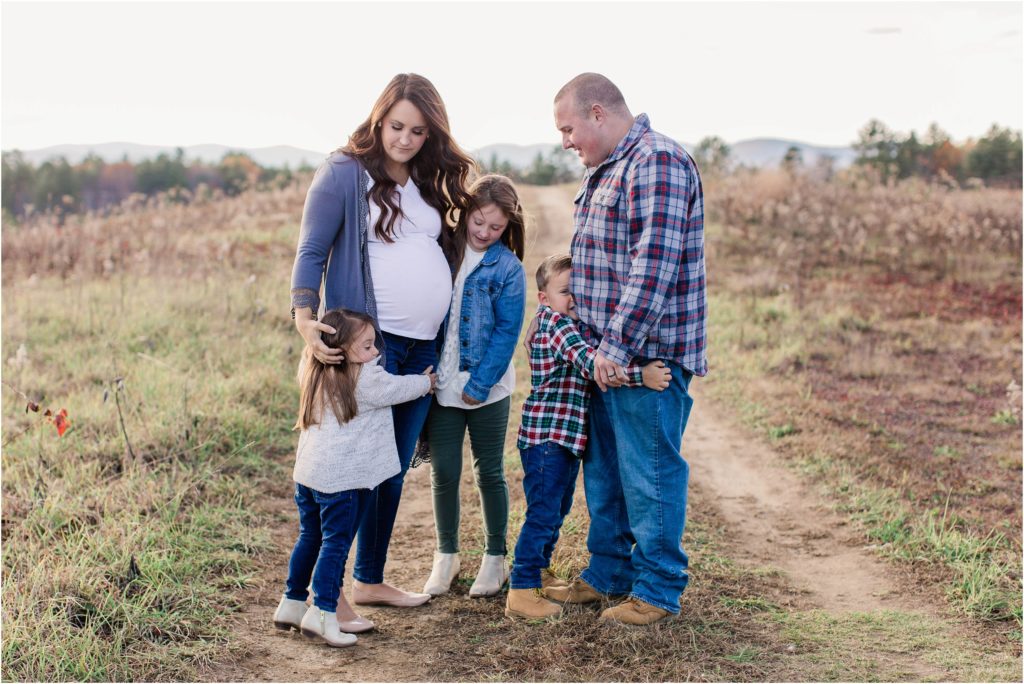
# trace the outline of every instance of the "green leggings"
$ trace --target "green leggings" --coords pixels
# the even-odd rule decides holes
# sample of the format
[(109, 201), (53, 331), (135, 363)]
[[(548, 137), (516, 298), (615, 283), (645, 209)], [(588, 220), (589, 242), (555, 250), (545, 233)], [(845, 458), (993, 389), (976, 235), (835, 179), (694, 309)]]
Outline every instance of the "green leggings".
[(460, 509), (459, 488), (462, 469), (463, 440), (468, 426), (473, 459), (475, 481), (480, 494), (486, 538), (486, 553), (490, 555), (507, 555), (506, 538), (509, 496), (503, 468), (503, 454), (511, 399), (507, 398), (480, 408), (470, 410), (443, 406), (434, 401), (428, 418), (433, 506), (439, 552), (456, 553), (459, 549), (459, 531)]

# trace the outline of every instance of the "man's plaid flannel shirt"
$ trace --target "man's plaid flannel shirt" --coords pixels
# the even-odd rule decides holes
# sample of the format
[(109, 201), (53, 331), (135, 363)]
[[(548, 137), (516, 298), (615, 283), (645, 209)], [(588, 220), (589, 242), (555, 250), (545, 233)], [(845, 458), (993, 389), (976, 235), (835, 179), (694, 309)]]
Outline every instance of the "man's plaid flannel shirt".
[(622, 366), (635, 357), (669, 360), (701, 377), (707, 373), (705, 346), (707, 305), (704, 256), (703, 193), (699, 173), (690, 155), (676, 142), (652, 130), (646, 113), (637, 116), (630, 131), (603, 163), (587, 170), (575, 199), (570, 288), (575, 298), (585, 340), (597, 345), (600, 353)]
[[(562, 445), (578, 457), (582, 457), (587, 438), (586, 414), (589, 407), (589, 396), (596, 350), (586, 343), (573, 320), (545, 306), (537, 314), (538, 328), (530, 347), (531, 393), (523, 404), (521, 425), (518, 437), (518, 449), (524, 449), (546, 442), (552, 442)], [(627, 385), (642, 385), (642, 367), (631, 365), (626, 367), (628, 378)]]

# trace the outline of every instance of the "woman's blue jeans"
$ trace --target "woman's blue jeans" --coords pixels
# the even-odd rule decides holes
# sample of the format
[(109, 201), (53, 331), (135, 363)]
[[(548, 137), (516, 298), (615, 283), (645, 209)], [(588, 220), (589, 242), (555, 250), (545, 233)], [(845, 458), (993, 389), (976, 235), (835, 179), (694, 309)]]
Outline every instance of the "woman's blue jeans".
[(356, 489), (327, 494), (296, 483), (294, 499), (299, 512), (299, 536), (291, 553), (285, 596), (291, 600), (303, 601), (307, 599), (311, 578), (315, 606), (327, 612), (336, 612), (347, 559), (370, 489)]
[[(366, 584), (382, 584), (389, 545), (401, 497), (404, 479), (413, 455), (415, 445), (424, 425), (433, 395), (429, 395), (392, 407), (397, 449), (401, 467), (400, 473), (383, 482), (370, 493), (356, 542), (356, 557), (353, 573), (354, 579)], [(437, 366), (437, 354), (435, 340), (418, 340), (384, 332), (385, 352), (385, 371), (397, 375), (421, 374), (428, 366)]]
[(562, 524), (571, 509), (580, 462), (576, 456), (562, 445), (552, 442), (545, 442), (520, 451), (524, 473), (523, 484), (527, 507), (524, 522), (516, 544), (510, 586), (514, 589), (540, 588), (542, 584), (541, 571), (549, 566), (553, 550), (557, 542)]
[(591, 520), (587, 545), (592, 557), (581, 577), (602, 594), (627, 594), (674, 614), (680, 612), (679, 599), (688, 582), (688, 560), (681, 543), (685, 524), (689, 468), (681, 453), (682, 438), (693, 402), (687, 390), (692, 374), (674, 363), (667, 363), (673, 373), (670, 385), (663, 393), (643, 387), (623, 387), (592, 391), (588, 423), (588, 441), (583, 463), (586, 500)]

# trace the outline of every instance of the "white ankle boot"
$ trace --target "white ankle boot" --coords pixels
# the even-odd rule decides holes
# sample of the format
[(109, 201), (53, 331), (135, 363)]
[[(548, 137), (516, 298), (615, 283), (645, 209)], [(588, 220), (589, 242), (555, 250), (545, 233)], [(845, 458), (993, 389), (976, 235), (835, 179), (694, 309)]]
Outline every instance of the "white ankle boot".
[(458, 553), (444, 553), (435, 551), (431, 573), (423, 588), (423, 592), (435, 596), (441, 595), (448, 592), (452, 583), (460, 572), (461, 564)]
[(300, 629), (300, 623), (307, 610), (307, 604), (303, 601), (289, 599), (285, 596), (283, 596), (272, 618), (274, 627), (281, 630)]
[(345, 633), (340, 630), (337, 619), (336, 612), (328, 612), (321, 610), (313, 604), (307, 610), (300, 623), (300, 630), (303, 635), (314, 640), (321, 640), (333, 647), (343, 647), (355, 645), (358, 638), (353, 634)]
[(485, 554), (479, 571), (469, 593), (469, 597), (483, 597), (497, 595), (510, 575), (505, 555), (495, 555)]

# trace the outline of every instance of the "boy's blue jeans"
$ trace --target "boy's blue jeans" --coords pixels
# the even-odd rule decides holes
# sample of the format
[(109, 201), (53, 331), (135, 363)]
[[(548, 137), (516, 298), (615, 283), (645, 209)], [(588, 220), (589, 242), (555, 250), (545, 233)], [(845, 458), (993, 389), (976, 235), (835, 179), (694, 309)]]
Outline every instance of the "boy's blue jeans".
[(591, 520), (587, 544), (592, 558), (580, 577), (601, 593), (629, 595), (674, 614), (680, 612), (679, 599), (688, 582), (688, 560), (681, 544), (685, 523), (689, 467), (679, 451), (693, 401), (687, 390), (692, 374), (674, 363), (668, 363), (672, 373), (671, 384), (663, 393), (643, 387), (609, 388), (607, 392), (592, 390), (587, 449), (583, 461), (585, 494)]
[[(353, 577), (358, 581), (367, 584), (378, 584), (383, 582), (388, 549), (401, 498), (404, 480), (410, 464), (417, 440), (423, 428), (433, 397), (429, 395), (392, 407), (395, 434), (401, 472), (383, 482), (369, 494), (367, 510), (359, 529)], [(386, 349), (385, 358), (385, 371), (397, 375), (419, 374), (429, 366), (436, 366), (438, 361), (435, 340), (419, 340), (383, 332)]]
[(541, 588), (541, 570), (548, 567), (564, 519), (571, 509), (577, 476), (579, 471), (579, 459), (563, 446), (552, 442), (547, 442), (521, 450), (521, 457), (524, 473), (523, 486), (527, 504), (526, 516), (516, 545), (510, 581), (511, 589)]
[(299, 536), (291, 553), (285, 596), (291, 600), (306, 601), (311, 578), (315, 606), (327, 612), (336, 612), (347, 559), (370, 489), (358, 489), (326, 494), (296, 483), (294, 498), (299, 512)]

